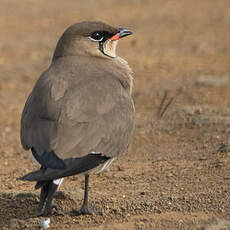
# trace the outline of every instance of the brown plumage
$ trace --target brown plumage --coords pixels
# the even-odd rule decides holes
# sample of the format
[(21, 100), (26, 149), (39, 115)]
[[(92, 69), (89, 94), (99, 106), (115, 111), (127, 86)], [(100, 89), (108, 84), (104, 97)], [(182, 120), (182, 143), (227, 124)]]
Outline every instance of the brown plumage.
[[(22, 177), (23, 180), (38, 181), (39, 183), (46, 184), (55, 179), (80, 173), (85, 173), (87, 178), (90, 170), (100, 167), (100, 169), (106, 168), (113, 159), (126, 150), (130, 142), (134, 120), (134, 107), (131, 95), (133, 83), (132, 72), (126, 61), (116, 56), (115, 52), (118, 39), (132, 33), (125, 29), (117, 29), (100, 22), (81, 22), (70, 26), (64, 33), (58, 42), (51, 65), (40, 77), (36, 83), (26, 103), (22, 114), (21, 123), (21, 141), (23, 146), (26, 150), (31, 149), (33, 154), (36, 159), (42, 166), (41, 170), (36, 171)], [(49, 189), (46, 189), (46, 197)]]

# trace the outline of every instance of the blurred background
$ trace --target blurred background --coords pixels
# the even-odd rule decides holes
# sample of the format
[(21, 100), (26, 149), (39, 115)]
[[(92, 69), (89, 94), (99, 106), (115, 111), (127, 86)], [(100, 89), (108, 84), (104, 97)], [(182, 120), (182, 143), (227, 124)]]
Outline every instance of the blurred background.
[[(128, 152), (117, 161), (105, 175), (93, 178), (96, 194), (95, 202), (104, 213), (105, 217), (82, 217), (74, 226), (80, 228), (96, 226), (101, 229), (124, 229), (163, 229), (168, 226), (172, 229), (186, 229), (190, 226), (212, 225), (213, 217), (218, 223), (228, 225), (230, 218), (230, 174), (230, 149), (229, 144), (230, 122), (230, 4), (229, 0), (179, 0), (115, 0), (108, 1), (80, 0), (56, 1), (34, 0), (0, 0), (0, 158), (2, 165), (0, 169), (0, 204), (8, 214), (4, 220), (5, 212), (0, 211), (0, 228), (8, 225), (15, 216), (22, 222), (31, 216), (36, 206), (36, 193), (30, 193), (31, 199), (25, 199), (24, 218), (20, 211), (22, 207), (16, 208), (20, 199), (14, 198), (23, 191), (33, 191), (33, 184), (17, 182), (16, 178), (38, 167), (31, 164), (29, 153), (22, 150), (19, 137), (21, 113), (26, 99), (39, 75), (49, 66), (58, 39), (67, 27), (76, 22), (88, 20), (99, 20), (115, 26), (127, 28), (133, 31), (133, 35), (119, 42), (117, 54), (128, 61), (134, 72), (134, 91), (133, 95), (136, 107), (136, 127), (132, 144)], [(69, 201), (73, 199), (77, 200), (82, 198), (75, 190), (70, 190), (75, 186), (82, 187), (82, 177), (67, 180), (63, 187), (63, 191), (73, 191), (61, 204), (68, 209)], [(56, 219), (55, 229), (67, 225), (72, 218), (63, 217)], [(166, 104), (172, 100), (163, 116), (159, 116), (162, 102)], [(35, 225), (31, 219), (28, 229)], [(110, 188), (105, 187), (110, 179)], [(27, 210), (28, 203), (33, 208)], [(19, 227), (18, 221), (12, 223)], [(144, 215), (147, 221), (141, 220)], [(113, 201), (108, 197), (114, 197)], [(103, 188), (103, 192), (99, 192)]]

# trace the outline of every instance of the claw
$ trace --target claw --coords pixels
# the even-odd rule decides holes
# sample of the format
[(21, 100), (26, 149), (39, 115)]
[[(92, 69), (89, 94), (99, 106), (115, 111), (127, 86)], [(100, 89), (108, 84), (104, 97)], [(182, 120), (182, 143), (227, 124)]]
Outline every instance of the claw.
[(80, 210), (73, 209), (72, 212), (74, 214), (78, 216), (81, 215), (88, 215), (97, 214), (101, 214), (101, 212), (99, 212), (96, 210), (95, 210), (94, 206), (91, 206), (89, 207), (85, 205), (83, 205)]
[(49, 216), (53, 214), (60, 215), (64, 215), (64, 213), (62, 209), (58, 207), (56, 206), (58, 205), (52, 204), (52, 206), (48, 208), (46, 208), (42, 214), (42, 216)]
[(53, 212), (57, 215), (64, 215), (64, 214), (63, 210), (59, 207), (56, 207), (58, 206), (53, 204), (52, 207)]

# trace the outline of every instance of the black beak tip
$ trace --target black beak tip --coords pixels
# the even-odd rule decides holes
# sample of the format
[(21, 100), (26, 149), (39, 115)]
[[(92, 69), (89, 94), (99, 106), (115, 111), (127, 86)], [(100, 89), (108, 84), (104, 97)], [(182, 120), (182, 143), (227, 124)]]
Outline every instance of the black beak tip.
[(133, 32), (127, 29), (121, 28), (119, 28), (119, 38), (122, 38), (130, 35), (134, 33)]

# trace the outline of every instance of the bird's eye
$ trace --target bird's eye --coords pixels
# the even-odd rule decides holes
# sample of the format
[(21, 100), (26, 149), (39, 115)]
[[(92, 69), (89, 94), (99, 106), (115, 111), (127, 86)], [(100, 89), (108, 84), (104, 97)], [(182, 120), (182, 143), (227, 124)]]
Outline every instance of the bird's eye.
[(104, 37), (102, 33), (100, 32), (95, 32), (93, 33), (88, 37), (93, 41), (99, 42), (102, 41)]

